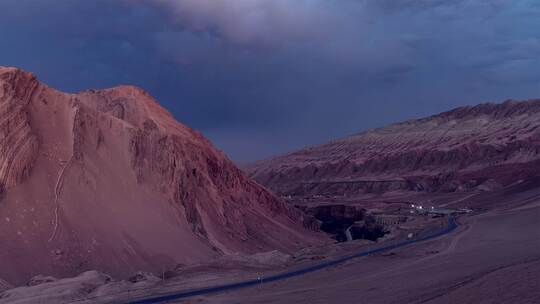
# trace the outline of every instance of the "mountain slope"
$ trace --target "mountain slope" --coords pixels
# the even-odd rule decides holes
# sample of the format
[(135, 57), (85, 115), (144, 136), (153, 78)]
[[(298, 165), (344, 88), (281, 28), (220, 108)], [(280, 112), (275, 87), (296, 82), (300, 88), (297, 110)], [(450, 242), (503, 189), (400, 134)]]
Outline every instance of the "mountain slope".
[(499, 104), (484, 104), (459, 108), (426, 118), (398, 123), (382, 128), (371, 130), (323, 145), (305, 149), (254, 164), (249, 169), (250, 175), (259, 182), (281, 193), (302, 195), (311, 194), (347, 194), (363, 192), (383, 192), (393, 190), (434, 191), (460, 191), (473, 188), (490, 189), (540, 174), (540, 99), (521, 102), (509, 101)]
[(277, 249), (288, 252), (302, 245), (322, 242), (315, 223), (248, 178), (198, 133), (179, 123), (144, 91), (134, 87), (124, 86), (111, 89), (70, 94), (59, 92), (40, 83), (32, 74), (13, 68), (0, 68), (0, 249), (0, 278), (14, 284), (20, 284), (35, 275), (73, 276), (89, 269), (95, 269), (119, 276), (129, 275), (136, 271), (160, 271), (180, 263), (192, 263), (202, 261), (217, 255), (235, 252), (253, 252)]

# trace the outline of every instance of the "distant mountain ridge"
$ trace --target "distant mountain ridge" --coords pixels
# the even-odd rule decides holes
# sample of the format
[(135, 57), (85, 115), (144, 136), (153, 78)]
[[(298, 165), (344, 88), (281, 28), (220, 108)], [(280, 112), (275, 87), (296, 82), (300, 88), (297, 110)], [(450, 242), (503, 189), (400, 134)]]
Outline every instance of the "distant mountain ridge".
[(521, 179), (540, 175), (540, 99), (524, 101), (509, 101), (499, 104), (488, 103), (457, 108), (440, 114), (390, 125), (386, 127), (370, 130), (322, 145), (304, 149), (256, 163), (249, 167), (248, 172), (254, 179), (280, 193), (287, 194), (340, 194), (364, 192), (382, 192), (394, 190), (429, 191), (464, 191), (470, 189), (491, 189), (503, 186)]

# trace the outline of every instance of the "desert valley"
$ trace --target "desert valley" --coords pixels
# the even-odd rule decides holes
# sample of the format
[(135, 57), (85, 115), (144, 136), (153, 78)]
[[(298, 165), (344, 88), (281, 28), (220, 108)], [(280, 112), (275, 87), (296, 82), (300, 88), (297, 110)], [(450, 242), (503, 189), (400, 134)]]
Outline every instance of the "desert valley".
[(149, 304), (153, 303), (232, 304), (540, 304), (540, 0), (92, 0), (0, 0), (0, 304)]
[[(463, 107), (425, 118), (395, 124), (254, 163), (241, 171), (199, 133), (179, 123), (142, 89), (126, 86), (67, 95), (40, 83), (32, 74), (15, 68), (1, 68), (2, 134), (2, 187), (0, 233), (2, 268), (0, 274), (2, 284), (1, 303), (97, 303), (183, 301), (226, 303), (268, 303), (276, 300), (299, 303), (336, 303), (358, 295), (370, 303), (481, 303), (508, 302), (533, 303), (539, 300), (540, 232), (540, 100), (518, 101)], [(247, 281), (246, 289), (205, 293), (204, 289)], [(478, 294), (504, 291), (497, 300), (482, 297)]]

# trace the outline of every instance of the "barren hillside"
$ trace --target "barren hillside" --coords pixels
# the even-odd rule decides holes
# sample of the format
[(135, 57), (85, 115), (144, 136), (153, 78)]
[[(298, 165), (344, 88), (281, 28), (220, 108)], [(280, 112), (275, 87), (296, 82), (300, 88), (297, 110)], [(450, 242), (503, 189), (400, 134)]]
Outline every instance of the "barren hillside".
[(249, 169), (250, 175), (259, 182), (281, 193), (299, 195), (327, 194), (331, 195), (367, 192), (384, 192), (394, 190), (429, 191), (464, 191), (469, 189), (492, 190), (516, 181), (540, 175), (540, 99), (520, 102), (508, 101), (498, 105), (490, 103), (458, 108), (448, 112), (417, 120), (412, 120), (365, 132), (319, 146), (308, 148), (254, 164)]
[(125, 276), (140, 270), (155, 271), (172, 268), (178, 263), (194, 263), (220, 254), (238, 252), (250, 253), (277, 249), (286, 252), (307, 244), (319, 243), (321, 239), (312, 221), (248, 178), (198, 133), (179, 123), (143, 90), (128, 86), (70, 94), (59, 92), (40, 83), (32, 74), (13, 68), (0, 68), (0, 257), (0, 278), (12, 284), (19, 284), (38, 274), (63, 277), (76, 275), (88, 269), (96, 269), (117, 276)]

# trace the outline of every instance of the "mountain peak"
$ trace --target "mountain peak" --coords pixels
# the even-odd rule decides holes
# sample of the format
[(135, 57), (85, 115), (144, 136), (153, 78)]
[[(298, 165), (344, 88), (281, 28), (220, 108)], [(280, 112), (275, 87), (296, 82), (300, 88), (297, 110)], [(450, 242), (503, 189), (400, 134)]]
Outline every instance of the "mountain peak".
[(194, 263), (221, 254), (237, 252), (255, 252), (278, 249), (284, 252), (294, 250), (302, 244), (315, 244), (324, 241), (315, 222), (250, 179), (199, 133), (180, 123), (144, 90), (131, 86), (122, 86), (101, 90), (89, 90), (76, 94), (62, 93), (38, 82), (32, 74), (15, 68), (0, 68), (0, 181), (2, 216), (10, 221), (0, 221), (0, 239), (10, 243), (10, 250), (0, 252), (0, 260), (15, 262), (3, 268), (3, 279), (20, 284), (38, 272), (65, 277), (94, 268), (120, 277), (139, 270), (159, 271), (164, 267), (172, 268), (179, 263)]
[(434, 118), (460, 119), (469, 118), (474, 118), (483, 115), (489, 116), (496, 119), (506, 118), (526, 114), (530, 114), (540, 112), (540, 99), (534, 99), (523, 101), (517, 101), (509, 99), (501, 103), (484, 103), (473, 106), (460, 107), (425, 119)]

